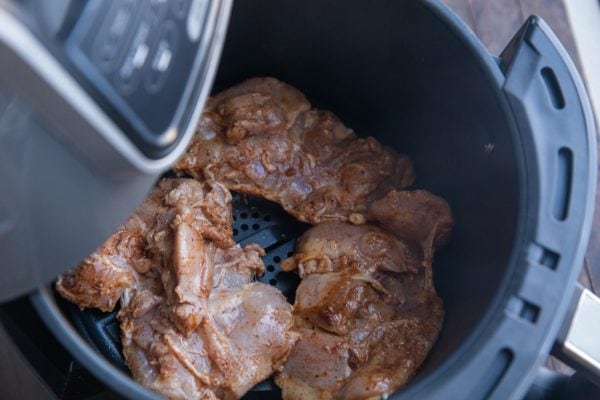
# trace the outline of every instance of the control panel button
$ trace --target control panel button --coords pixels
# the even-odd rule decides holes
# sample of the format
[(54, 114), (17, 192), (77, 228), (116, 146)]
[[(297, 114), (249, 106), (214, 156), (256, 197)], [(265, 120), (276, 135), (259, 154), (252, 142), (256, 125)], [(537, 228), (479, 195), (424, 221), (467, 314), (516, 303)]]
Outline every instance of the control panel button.
[(150, 50), (152, 30), (157, 26), (158, 22), (155, 18), (153, 13), (147, 11), (143, 17), (137, 24), (135, 31), (124, 56), (117, 70), (114, 75), (114, 83), (116, 88), (123, 96), (131, 93), (136, 89), (140, 82), (143, 69), (147, 62)]
[(119, 56), (127, 42), (131, 27), (136, 16), (137, 3), (133, 0), (127, 0), (113, 3), (101, 27), (99, 32), (95, 32), (96, 38), (93, 44), (92, 52), (92, 59), (97, 66), (104, 72), (109, 73), (113, 71), (117, 62)]
[(156, 45), (155, 50), (151, 57), (149, 69), (146, 71), (145, 82), (145, 86), (149, 93), (155, 93), (161, 90), (173, 63), (173, 59), (174, 55), (177, 51), (178, 41), (178, 32), (174, 23), (171, 21), (164, 25)]
[(202, 29), (208, 8), (207, 5), (207, 0), (192, 0), (186, 23), (186, 30), (188, 35), (188, 39), (192, 42), (198, 41)]

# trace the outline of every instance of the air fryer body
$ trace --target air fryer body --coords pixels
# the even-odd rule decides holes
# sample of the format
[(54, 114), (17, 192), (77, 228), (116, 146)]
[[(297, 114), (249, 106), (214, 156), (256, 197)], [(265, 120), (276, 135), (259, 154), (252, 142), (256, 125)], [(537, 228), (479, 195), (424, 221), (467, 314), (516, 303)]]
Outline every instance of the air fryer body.
[[(547, 356), (564, 315), (581, 262), (588, 235), (595, 176), (591, 167), (595, 162), (593, 136), (581, 84), (563, 53), (555, 51), (556, 40), (541, 21), (531, 20), (500, 60), (487, 53), (475, 36), (438, 1), (384, 1), (380, 2), (313, 0), (297, 3), (268, 0), (237, 1), (233, 8), (226, 41), (213, 91), (218, 91), (252, 76), (273, 76), (302, 90), (315, 107), (331, 110), (360, 135), (370, 135), (412, 158), (417, 176), (415, 187), (426, 188), (449, 200), (457, 222), (450, 244), (435, 255), (434, 279), (446, 311), (444, 326), (438, 341), (417, 378), (393, 398), (519, 398), (532, 382), (537, 365)], [(82, 344), (69, 341), (75, 332), (64, 327), (66, 321), (47, 289), (36, 296), (34, 301), (43, 318), (73, 353), (84, 352)], [(553, 102), (537, 72), (543, 67), (552, 68), (568, 104), (560, 110), (552, 108)], [(560, 171), (559, 176), (578, 177), (562, 182), (546, 171)], [(93, 353), (86, 353), (84, 363), (93, 365)], [(564, 129), (568, 134), (558, 137), (554, 129)], [(102, 378), (109, 386), (112, 380), (103, 372)], [(554, 202), (552, 195), (567, 201)], [(267, 394), (249, 394), (263, 398)]]

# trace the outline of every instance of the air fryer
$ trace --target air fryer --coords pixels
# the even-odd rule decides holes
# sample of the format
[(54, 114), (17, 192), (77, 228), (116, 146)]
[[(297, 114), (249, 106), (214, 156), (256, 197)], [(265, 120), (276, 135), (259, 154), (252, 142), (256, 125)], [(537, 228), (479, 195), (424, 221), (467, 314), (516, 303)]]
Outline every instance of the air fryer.
[[(213, 92), (218, 91), (252, 76), (273, 76), (302, 90), (315, 107), (331, 110), (360, 135), (370, 135), (412, 158), (417, 176), (415, 187), (425, 188), (446, 198), (454, 210), (456, 225), (451, 243), (436, 255), (434, 266), (435, 285), (444, 302), (446, 313), (442, 334), (416, 378), (391, 397), (397, 399), (422, 398), (520, 398), (527, 392), (540, 365), (551, 349), (570, 310), (590, 229), (596, 176), (595, 134), (590, 109), (579, 76), (558, 40), (540, 18), (530, 18), (499, 57), (490, 56), (475, 36), (440, 1), (305, 1), (301, 3), (264, 0), (244, 0), (235, 2)], [(123, 367), (114, 333), (114, 316), (79, 310), (55, 298), (50, 286), (31, 296), (36, 309), (65, 347), (101, 381), (127, 397), (148, 399), (158, 397), (132, 381)], [(236, 239), (265, 245), (265, 232), (269, 233), (275, 250), (267, 254), (268, 273), (262, 279), (292, 292), (294, 282), (278, 271), (278, 261), (293, 250), (293, 239), (303, 230), (269, 202), (259, 201), (242, 206), (236, 201)], [(247, 394), (249, 398), (278, 397), (277, 388), (266, 382)]]

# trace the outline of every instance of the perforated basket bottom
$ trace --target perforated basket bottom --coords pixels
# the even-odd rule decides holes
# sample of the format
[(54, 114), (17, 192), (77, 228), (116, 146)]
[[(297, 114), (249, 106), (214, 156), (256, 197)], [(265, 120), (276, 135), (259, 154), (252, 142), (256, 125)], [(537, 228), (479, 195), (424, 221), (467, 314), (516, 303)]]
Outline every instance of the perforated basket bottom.
[[(303, 233), (307, 226), (297, 221), (276, 204), (259, 198), (234, 194), (233, 199), (233, 214), (234, 218), (233, 229), (235, 241), (242, 246), (252, 243), (256, 243), (265, 249), (266, 254), (263, 258), (266, 269), (264, 274), (256, 279), (261, 282), (275, 286), (280, 289), (289, 302), (293, 304), (296, 288), (300, 280), (296, 274), (280, 271), (280, 262), (290, 256), (294, 250), (297, 238)], [(92, 309), (80, 311), (78, 307), (66, 301), (58, 301), (62, 309), (82, 336), (95, 348), (118, 368), (127, 372), (121, 349), (119, 324), (116, 318), (117, 311), (105, 313)], [(277, 393), (278, 389), (270, 379), (259, 384), (250, 392), (248, 397), (262, 397), (268, 392)]]

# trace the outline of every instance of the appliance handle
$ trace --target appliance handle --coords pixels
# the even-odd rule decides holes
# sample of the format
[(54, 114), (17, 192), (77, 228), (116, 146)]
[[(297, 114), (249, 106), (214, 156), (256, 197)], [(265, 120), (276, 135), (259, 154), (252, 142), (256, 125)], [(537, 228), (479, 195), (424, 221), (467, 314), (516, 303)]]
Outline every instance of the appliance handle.
[[(538, 170), (532, 176), (536, 180), (526, 183), (534, 190), (530, 195), (533, 204), (540, 204), (537, 215), (533, 216), (536, 228), (535, 237), (536, 242), (554, 251), (564, 259), (563, 251), (569, 253), (573, 252), (573, 244), (587, 241), (592, 221), (585, 221), (586, 211), (593, 211), (596, 177), (596, 134), (592, 109), (582, 80), (574, 64), (557, 37), (543, 20), (536, 16), (530, 16), (500, 55), (500, 67), (506, 77), (503, 89), (517, 122), (522, 143), (529, 169)], [(564, 240), (566, 230), (573, 241)], [(581, 237), (575, 238), (574, 232), (582, 232)], [(587, 224), (581, 225), (583, 219)]]
[(581, 373), (600, 387), (600, 298), (578, 284), (576, 288), (576, 292), (570, 304), (569, 317), (564, 321), (555, 343), (552, 353), (556, 357)]
[[(519, 131), (527, 171), (533, 171), (521, 177), (529, 187), (522, 204), (540, 204), (537, 208), (526, 209), (528, 232), (531, 238), (527, 259), (532, 265), (521, 292), (525, 300), (533, 304), (545, 304), (544, 295), (553, 296), (552, 290), (539, 290), (542, 286), (547, 288), (560, 282), (566, 283), (575, 282), (583, 264), (583, 257), (591, 229), (596, 183), (596, 136), (592, 110), (582, 81), (572, 61), (556, 36), (541, 18), (532, 15), (523, 25), (500, 56), (500, 66), (506, 77), (503, 89), (514, 114)], [(585, 376), (600, 387), (600, 300), (584, 288), (571, 286), (566, 293), (567, 299), (573, 298), (571, 303), (565, 302), (554, 310), (542, 309), (543, 318), (553, 318), (548, 334), (551, 338), (558, 332), (553, 351), (556, 356), (577, 370), (577, 377)], [(571, 388), (579, 385), (570, 384), (581, 379), (542, 379), (542, 374), (537, 376), (541, 383), (552, 381), (557, 388), (556, 382), (568, 383)], [(548, 348), (553, 344), (549, 339)]]
[[(528, 260), (545, 268), (535, 273), (538, 279), (553, 280), (557, 279), (561, 282), (576, 282), (591, 229), (595, 195), (597, 162), (596, 153), (596, 133), (592, 110), (583, 83), (572, 61), (557, 37), (541, 18), (532, 15), (523, 25), (501, 54), (500, 67), (505, 75), (503, 90), (514, 115), (519, 134), (515, 140), (521, 141), (523, 172), (520, 178), (527, 190), (520, 202), (526, 207), (527, 223), (527, 235), (531, 241)], [(543, 300), (535, 298), (537, 294), (532, 292), (530, 302), (541, 305)], [(566, 304), (552, 315), (565, 316)], [(560, 322), (555, 322), (553, 332), (558, 330)]]

